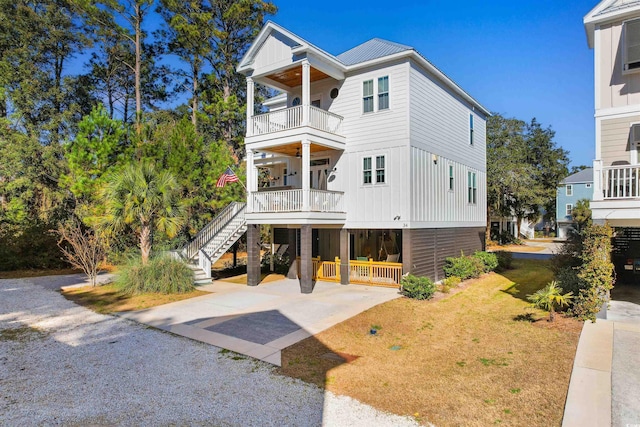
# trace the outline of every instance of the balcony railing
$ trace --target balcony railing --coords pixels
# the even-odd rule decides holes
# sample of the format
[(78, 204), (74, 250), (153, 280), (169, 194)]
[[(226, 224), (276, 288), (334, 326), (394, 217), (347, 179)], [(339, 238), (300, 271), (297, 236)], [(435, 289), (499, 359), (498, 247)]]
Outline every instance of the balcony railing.
[(307, 125), (316, 129), (338, 135), (341, 134), (343, 117), (313, 106), (309, 106), (308, 115), (308, 123), (305, 123), (304, 110), (304, 106), (296, 106), (290, 108), (253, 116), (249, 128), (249, 136), (256, 136), (298, 128)]
[(629, 199), (640, 198), (640, 165), (632, 166), (615, 166), (602, 168), (602, 193), (604, 199)]
[(344, 192), (318, 190), (314, 189), (309, 189), (309, 206), (304, 209), (303, 204), (304, 189), (294, 189), (290, 190), (277, 190), (265, 192), (251, 192), (251, 213), (275, 213), (298, 212), (344, 212), (343, 204)]

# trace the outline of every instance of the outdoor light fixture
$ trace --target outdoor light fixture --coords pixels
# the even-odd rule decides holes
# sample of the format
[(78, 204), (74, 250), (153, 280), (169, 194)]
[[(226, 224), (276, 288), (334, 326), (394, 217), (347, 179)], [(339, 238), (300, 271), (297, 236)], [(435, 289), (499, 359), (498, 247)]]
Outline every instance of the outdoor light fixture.
[(296, 158), (300, 158), (301, 157), (300, 152), (300, 148), (296, 148)]

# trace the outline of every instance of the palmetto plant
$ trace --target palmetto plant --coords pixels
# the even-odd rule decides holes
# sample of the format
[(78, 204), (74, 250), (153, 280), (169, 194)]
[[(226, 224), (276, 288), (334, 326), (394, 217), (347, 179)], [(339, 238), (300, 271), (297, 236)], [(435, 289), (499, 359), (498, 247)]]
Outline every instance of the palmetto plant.
[(174, 176), (166, 171), (158, 171), (150, 162), (142, 162), (138, 164), (131, 164), (111, 177), (101, 194), (105, 203), (105, 213), (100, 222), (104, 229), (109, 232), (116, 233), (129, 226), (138, 234), (143, 264), (147, 264), (151, 251), (154, 230), (166, 233), (169, 238), (174, 237), (180, 230), (185, 221), (184, 209), (180, 202), (181, 189)]
[(532, 306), (549, 311), (550, 314), (549, 321), (554, 321), (555, 317), (555, 310), (556, 306), (567, 306), (569, 302), (573, 297), (572, 292), (562, 294), (563, 289), (559, 287), (556, 281), (552, 281), (544, 288), (539, 290), (533, 294), (527, 296), (527, 299), (532, 302)]

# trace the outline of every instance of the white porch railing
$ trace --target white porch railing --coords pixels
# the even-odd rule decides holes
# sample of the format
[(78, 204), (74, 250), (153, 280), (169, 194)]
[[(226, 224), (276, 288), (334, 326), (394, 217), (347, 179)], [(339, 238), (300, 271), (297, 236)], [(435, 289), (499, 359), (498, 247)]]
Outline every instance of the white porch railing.
[[(634, 165), (630, 166), (619, 166), (603, 167), (601, 171), (601, 190), (597, 187), (599, 181), (594, 182), (596, 192), (602, 190), (602, 199), (629, 199), (640, 198), (640, 165)], [(598, 170), (593, 171), (597, 173)]]
[[(297, 106), (259, 115), (251, 116), (251, 123), (248, 129), (249, 133), (248, 136), (254, 136), (293, 129), (300, 127), (305, 125), (304, 121), (303, 106)], [(343, 118), (340, 116), (313, 106), (309, 106), (309, 121), (308, 126), (334, 134), (340, 134)]]
[(299, 212), (305, 211), (316, 212), (344, 212), (343, 204), (344, 192), (318, 190), (314, 189), (309, 189), (309, 207), (305, 209), (303, 206), (303, 189), (293, 189), (291, 190), (279, 190), (251, 193), (251, 213), (258, 213)]

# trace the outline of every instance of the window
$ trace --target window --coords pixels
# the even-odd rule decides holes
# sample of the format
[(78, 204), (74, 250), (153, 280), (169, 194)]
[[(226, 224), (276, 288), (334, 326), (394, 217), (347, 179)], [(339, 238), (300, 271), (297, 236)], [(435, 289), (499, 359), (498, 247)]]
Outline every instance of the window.
[(572, 185), (566, 185), (566, 196), (572, 196), (573, 192), (573, 188)]
[(587, 188), (591, 188), (592, 186), (592, 184), (588, 183), (584, 186)]
[[(385, 155), (375, 156), (375, 184), (384, 184), (386, 181)], [(363, 184), (373, 184), (373, 171), (372, 157), (363, 157)]]
[(301, 100), (300, 97), (295, 97), (292, 102), (292, 106), (299, 106), (301, 104)]
[(388, 76), (378, 78), (378, 110), (383, 110), (389, 108), (389, 81)]
[(284, 168), (283, 175), (283, 185), (286, 186), (288, 185), (288, 172), (287, 168)]
[(471, 146), (472, 145), (474, 144), (474, 118), (473, 114), (470, 114), (469, 117), (469, 128), (470, 130), (469, 135), (470, 141), (469, 141)]
[(624, 71), (628, 71), (640, 69), (640, 19), (635, 19), (624, 23), (624, 62), (623, 67)]
[(573, 207), (572, 204), (567, 204), (566, 207), (566, 216), (571, 217), (572, 215), (572, 211)]
[(453, 191), (454, 187), (454, 169), (453, 165), (449, 165), (449, 190), (452, 191)]
[(365, 157), (363, 160), (363, 184), (371, 184), (372, 182), (372, 168), (371, 157)]
[(363, 82), (363, 113), (373, 112), (374, 108), (373, 87), (373, 80), (368, 80)]
[(376, 183), (385, 183), (385, 156), (376, 156)]
[(468, 172), (468, 203), (472, 204), (476, 204), (477, 202), (477, 190), (476, 173), (474, 172)]

